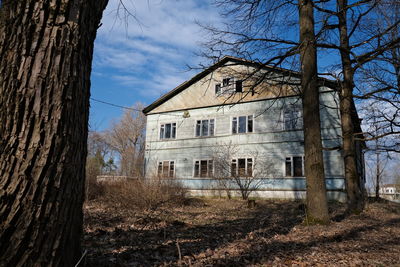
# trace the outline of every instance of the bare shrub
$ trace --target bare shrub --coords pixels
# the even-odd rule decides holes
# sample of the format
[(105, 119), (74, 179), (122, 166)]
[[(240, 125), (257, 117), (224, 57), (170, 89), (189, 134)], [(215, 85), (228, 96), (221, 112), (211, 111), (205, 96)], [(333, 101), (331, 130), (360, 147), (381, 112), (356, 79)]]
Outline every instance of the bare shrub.
[(86, 175), (85, 192), (86, 200), (92, 200), (97, 198), (104, 194), (104, 186), (101, 184), (97, 182), (97, 176), (101, 173), (102, 159), (103, 158), (93, 157), (88, 157), (86, 164)]
[(94, 177), (88, 176), (86, 182), (86, 200), (93, 200), (98, 198), (104, 195), (105, 189), (105, 188), (104, 184), (97, 182), (96, 177)]
[(258, 151), (251, 151), (243, 152), (239, 151), (239, 147), (231, 142), (226, 144), (222, 143), (213, 149), (214, 173), (214, 177), (217, 181), (220, 188), (225, 191), (228, 198), (231, 199), (234, 192), (239, 191), (243, 200), (248, 200), (249, 196), (261, 186), (267, 183), (264, 179), (273, 175), (273, 166), (271, 162), (267, 162), (264, 158), (259, 155)]
[(174, 180), (158, 179), (152, 179), (142, 180), (138, 179), (136, 180), (131, 180), (120, 182), (105, 184), (105, 193), (103, 197), (103, 200), (119, 207), (129, 210), (142, 210), (153, 211), (163, 206), (170, 205), (182, 205), (185, 199), (186, 191), (181, 184)]

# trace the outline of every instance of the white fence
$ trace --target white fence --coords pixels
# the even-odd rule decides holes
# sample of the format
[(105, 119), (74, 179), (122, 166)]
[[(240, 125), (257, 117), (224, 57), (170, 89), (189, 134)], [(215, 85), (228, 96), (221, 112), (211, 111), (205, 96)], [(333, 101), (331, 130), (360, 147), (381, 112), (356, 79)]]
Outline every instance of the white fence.
[(96, 176), (97, 182), (99, 182), (112, 183), (125, 181), (132, 180), (137, 180), (138, 178), (139, 177), (122, 176), (106, 175)]

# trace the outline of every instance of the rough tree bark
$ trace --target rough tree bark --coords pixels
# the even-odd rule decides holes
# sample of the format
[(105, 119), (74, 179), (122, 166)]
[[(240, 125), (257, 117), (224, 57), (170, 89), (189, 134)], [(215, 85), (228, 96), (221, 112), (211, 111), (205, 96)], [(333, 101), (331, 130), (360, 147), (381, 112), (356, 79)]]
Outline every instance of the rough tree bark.
[(300, 46), (300, 53), (302, 80), (302, 99), (303, 107), (305, 162), (305, 171), (307, 186), (307, 220), (311, 223), (329, 223), (329, 218), (327, 202), (325, 178), (322, 149), (321, 136), (318, 81), (316, 44), (314, 28), (314, 18), (313, 5), (311, 0), (299, 0)]
[(352, 114), (354, 79), (354, 72), (352, 66), (350, 53), (351, 51), (349, 43), (347, 20), (347, 0), (337, 0), (338, 15), (339, 27), (338, 25), (340, 40), (340, 51), (343, 73), (343, 81), (341, 82), (340, 101), (340, 107), (341, 121), (343, 140), (343, 147), (345, 171), (346, 189), (347, 193), (348, 211), (352, 213), (356, 213), (362, 210), (364, 205), (363, 200), (362, 190), (360, 185), (360, 181), (357, 170), (357, 164), (354, 135), (354, 126), (352, 118)]
[(84, 182), (89, 103), (90, 75), (94, 40), (107, 0), (7, 0), (2, 3), (2, 21), (0, 28), (0, 266), (73, 266), (79, 260), (82, 226), (82, 207), (84, 192)]

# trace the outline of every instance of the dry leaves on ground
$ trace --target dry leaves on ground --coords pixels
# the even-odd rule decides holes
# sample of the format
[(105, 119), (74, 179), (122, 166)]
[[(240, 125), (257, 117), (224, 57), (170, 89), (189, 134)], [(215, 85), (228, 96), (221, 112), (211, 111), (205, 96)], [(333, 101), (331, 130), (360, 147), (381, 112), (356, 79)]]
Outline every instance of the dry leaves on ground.
[[(176, 266), (180, 265), (197, 266), (400, 266), (400, 204), (376, 203), (368, 204), (365, 211), (359, 215), (353, 215), (325, 226), (303, 226), (304, 212), (300, 201), (277, 201), (257, 200), (257, 207), (249, 210), (242, 201), (236, 200), (204, 199), (192, 199), (185, 205), (178, 207), (164, 207), (152, 212), (125, 210), (110, 204), (102, 203), (98, 200), (87, 203), (85, 209), (85, 229), (84, 246), (87, 251), (86, 266)], [(337, 203), (330, 206), (333, 219), (340, 219), (344, 208)]]

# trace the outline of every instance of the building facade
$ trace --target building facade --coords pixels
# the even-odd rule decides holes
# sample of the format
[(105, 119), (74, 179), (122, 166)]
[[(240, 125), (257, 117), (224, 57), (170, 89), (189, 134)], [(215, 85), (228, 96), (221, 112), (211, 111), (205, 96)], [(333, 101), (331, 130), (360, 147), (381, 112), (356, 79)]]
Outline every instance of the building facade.
[[(280, 69), (267, 68), (236, 58), (226, 57), (217, 63), (171, 91), (144, 109), (147, 118), (145, 164), (145, 176), (177, 180), (194, 195), (219, 195), (227, 192), (239, 194), (241, 183), (250, 183), (253, 197), (284, 198), (304, 198), (306, 186), (304, 174), (304, 144), (301, 100), (298, 95), (299, 75), (295, 73)], [(344, 165), (341, 144), (341, 131), (338, 95), (329, 81), (321, 79), (320, 96), (320, 106), (321, 128), (323, 146), (330, 149), (324, 152), (326, 183), (329, 198), (344, 201), (345, 197)], [(363, 159), (362, 146), (358, 144), (359, 172), (363, 178)]]

